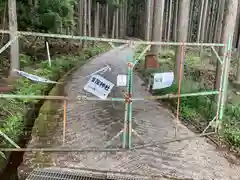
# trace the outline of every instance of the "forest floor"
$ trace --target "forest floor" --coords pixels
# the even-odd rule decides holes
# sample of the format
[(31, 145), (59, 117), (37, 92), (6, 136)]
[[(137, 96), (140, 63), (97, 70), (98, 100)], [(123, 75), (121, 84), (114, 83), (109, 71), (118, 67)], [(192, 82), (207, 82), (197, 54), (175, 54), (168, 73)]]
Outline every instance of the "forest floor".
[[(76, 168), (77, 169), (86, 168), (102, 170), (122, 171), (130, 173), (133, 172), (148, 175), (158, 175), (174, 179), (191, 179), (198, 180), (202, 179), (233, 180), (238, 180), (240, 175), (240, 167), (234, 164), (229, 163), (224, 157), (223, 152), (217, 151), (215, 147), (206, 142), (205, 138), (199, 138), (167, 144), (155, 144), (153, 143), (167, 139), (171, 139), (175, 137), (175, 132), (176, 122), (173, 114), (161, 104), (153, 100), (145, 101), (140, 101), (137, 103), (133, 103), (133, 127), (141, 136), (145, 143), (152, 143), (155, 145), (129, 152), (105, 152), (79, 153), (74, 152), (64, 153), (25, 153), (24, 160), (21, 169), (53, 166), (60, 167)], [(100, 148), (104, 148), (109, 141), (122, 129), (124, 117), (124, 103), (118, 102), (90, 101), (84, 102), (68, 102), (67, 107), (67, 125), (65, 146), (72, 147), (77, 147), (81, 149), (95, 147)], [(82, 79), (82, 78), (108, 64), (113, 71), (104, 73), (102, 76), (114, 83), (118, 74), (125, 74), (127, 70), (127, 60), (129, 56), (133, 56), (134, 50), (128, 47), (122, 50), (113, 50), (94, 58), (74, 73), (65, 88), (65, 92), (68, 96), (73, 97), (87, 94), (82, 90), (88, 79)], [(36, 125), (35, 129), (45, 132), (43, 134), (39, 133), (34, 135), (28, 147), (49, 147), (62, 145), (63, 129), (63, 108), (60, 108), (58, 114), (49, 119), (56, 124), (55, 128), (40, 128)], [(142, 79), (138, 76), (138, 72), (135, 72), (133, 82), (133, 93), (135, 97), (149, 96), (150, 95), (142, 85), (143, 83)], [(179, 123), (179, 130), (176, 137), (183, 137), (195, 135), (194, 133)], [(112, 97), (123, 97), (123, 88), (115, 87), (110, 95)], [(117, 147), (121, 145), (120, 139), (111, 142), (112, 147)], [(133, 141), (134, 145), (142, 144), (141, 140), (134, 136)]]

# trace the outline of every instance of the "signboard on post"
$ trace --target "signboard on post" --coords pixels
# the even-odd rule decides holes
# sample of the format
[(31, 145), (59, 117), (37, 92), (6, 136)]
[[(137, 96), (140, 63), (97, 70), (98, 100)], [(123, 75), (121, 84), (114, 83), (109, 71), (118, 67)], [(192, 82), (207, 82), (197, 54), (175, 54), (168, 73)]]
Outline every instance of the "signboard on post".
[(170, 87), (172, 85), (174, 78), (174, 73), (172, 72), (165, 72), (163, 73), (156, 73), (152, 74), (153, 78), (152, 76), (152, 88), (153, 90), (158, 89), (162, 89), (168, 87)]
[(99, 75), (93, 75), (88, 82), (84, 87), (84, 90), (100, 98), (101, 99), (106, 99), (114, 86), (115, 85), (111, 82), (107, 80)]

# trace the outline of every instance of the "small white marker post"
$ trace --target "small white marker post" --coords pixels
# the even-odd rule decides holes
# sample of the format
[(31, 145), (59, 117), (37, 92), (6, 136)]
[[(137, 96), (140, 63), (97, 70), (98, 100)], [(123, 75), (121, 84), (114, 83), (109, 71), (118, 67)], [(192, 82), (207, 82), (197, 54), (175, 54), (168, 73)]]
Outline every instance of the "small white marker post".
[(50, 55), (49, 46), (48, 42), (46, 42), (46, 46), (48, 59), (49, 65), (51, 68), (51, 59)]
[(118, 76), (117, 74), (117, 86), (120, 86), (118, 87), (123, 86), (127, 86), (127, 76), (123, 74), (119, 74)]

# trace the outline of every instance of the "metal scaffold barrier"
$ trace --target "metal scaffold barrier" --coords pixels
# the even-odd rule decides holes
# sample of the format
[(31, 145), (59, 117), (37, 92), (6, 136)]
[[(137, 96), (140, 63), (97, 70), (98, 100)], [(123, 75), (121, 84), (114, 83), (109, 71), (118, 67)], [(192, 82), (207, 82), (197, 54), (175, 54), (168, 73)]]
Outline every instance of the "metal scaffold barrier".
[[(218, 95), (217, 108), (216, 114), (214, 118), (205, 129), (202, 134), (194, 136), (189, 137), (172, 139), (164, 141), (157, 143), (169, 143), (183, 140), (191, 138), (194, 138), (211, 134), (212, 133), (205, 133), (206, 129), (215, 121), (219, 125), (223, 119), (224, 109), (224, 101), (227, 90), (228, 78), (228, 66), (230, 59), (232, 39), (231, 36), (227, 45), (223, 44), (194, 43), (172, 42), (159, 42), (141, 41), (137, 41), (118, 39), (99, 38), (79, 36), (75, 36), (55, 34), (38, 33), (34, 32), (28, 32), (18, 31), (16, 36), (37, 36), (53, 38), (60, 38), (80, 40), (99, 41), (113, 43), (121, 43), (128, 44), (129, 46), (142, 44), (146, 46), (140, 55), (137, 59), (127, 63), (127, 87), (123, 97), (115, 98), (109, 98), (103, 99), (91, 97), (83, 96), (77, 96), (76, 98), (72, 98), (64, 96), (42, 96), (24, 95), (4, 94), (0, 94), (0, 98), (9, 99), (17, 98), (18, 99), (37, 99), (56, 100), (60, 100), (64, 101), (63, 130), (63, 145), (65, 144), (66, 130), (66, 123), (67, 119), (66, 115), (67, 111), (66, 102), (69, 101), (117, 101), (125, 103), (124, 126), (122, 130), (112, 139), (114, 139), (122, 135), (122, 148), (112, 149), (85, 149), (60, 147), (54, 148), (25, 148), (25, 149), (18, 147), (15, 143), (15, 148), (0, 148), (0, 151), (4, 152), (5, 151), (73, 151), (80, 152), (103, 151), (125, 151), (128, 149), (135, 150), (133, 149), (143, 148), (147, 146), (134, 147), (132, 141), (132, 134), (134, 134), (138, 137), (141, 138), (132, 126), (133, 114), (132, 115), (133, 110), (132, 105), (135, 101), (145, 101), (152, 100), (173, 98), (177, 98), (177, 115), (176, 119), (178, 120), (179, 118), (180, 98), (184, 97), (201, 96), (214, 95)], [(183, 63), (184, 55), (183, 51), (185, 46), (206, 46), (211, 47), (219, 62), (221, 63), (222, 67), (221, 81), (219, 89), (210, 91), (189, 93), (181, 94), (181, 75), (179, 76), (178, 83), (178, 94), (167, 94), (159, 96), (138, 97), (134, 97), (133, 90), (133, 71), (135, 66), (150, 47), (152, 45), (166, 45), (181, 46), (181, 50), (180, 65), (179, 73), (181, 74)], [(224, 59), (220, 57), (214, 47), (225, 47), (225, 54)], [(4, 51), (15, 40), (11, 40), (4, 46), (0, 50), (0, 52)], [(10, 33), (9, 31), (1, 30), (0, 29), (0, 33)], [(0, 134), (4, 138), (10, 141), (6, 136)], [(218, 126), (215, 128), (217, 133)], [(115, 48), (114, 46), (111, 47)]]

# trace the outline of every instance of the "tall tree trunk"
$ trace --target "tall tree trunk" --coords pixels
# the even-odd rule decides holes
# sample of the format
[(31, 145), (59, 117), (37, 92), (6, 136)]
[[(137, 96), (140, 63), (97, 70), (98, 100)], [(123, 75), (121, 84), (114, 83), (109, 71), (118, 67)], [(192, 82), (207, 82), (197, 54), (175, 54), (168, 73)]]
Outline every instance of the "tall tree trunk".
[[(240, 57), (238, 56), (237, 66), (236, 79), (235, 85), (236, 84), (238, 84), (239, 86), (240, 82)], [(238, 39), (239, 37), (238, 46), (238, 54), (239, 56), (240, 48), (240, 33), (239, 35)]]
[(238, 48), (239, 35), (240, 31), (240, 2), (238, 5), (237, 17), (236, 24), (234, 32), (234, 36), (233, 45), (234, 47)]
[(117, 8), (116, 13), (116, 17), (115, 15), (116, 19), (116, 25), (115, 23), (116, 27), (115, 30), (116, 34), (116, 38), (119, 38), (119, 8)]
[(83, 24), (84, 20), (83, 22), (84, 12), (84, 5), (83, 7), (84, 0), (79, 0), (78, 3), (77, 8), (78, 12), (77, 25), (77, 32), (76, 34), (80, 36), (83, 35), (83, 26), (84, 22)]
[(116, 17), (116, 10), (113, 14), (112, 22), (113, 20), (112, 25), (112, 38), (116, 37), (115, 36), (115, 28), (116, 20), (115, 15)]
[(136, 8), (137, 8), (137, 12), (139, 13), (137, 16), (137, 31), (138, 29), (137, 37), (141, 37), (141, 28), (140, 17), (141, 11), (139, 3)]
[(209, 5), (208, 0), (205, 0), (204, 10), (203, 13), (202, 26), (201, 33), (200, 42), (204, 42), (204, 40), (206, 29), (205, 30), (206, 26), (207, 15), (208, 9), (208, 3)]
[[(180, 0), (179, 13), (179, 23), (178, 21), (179, 27), (178, 42), (186, 42), (187, 40), (188, 29), (189, 17), (190, 4), (190, 0), (182, 0), (181, 2)], [(182, 50), (181, 46), (178, 46), (176, 52), (176, 60), (175, 71), (176, 77), (179, 77), (179, 73), (181, 62), (180, 62), (182, 54), (181, 51)], [(182, 68), (182, 74), (184, 74), (184, 59), (183, 57)], [(183, 56), (184, 58), (185, 50), (185, 49), (184, 48)]]
[(171, 35), (172, 21), (172, 0), (170, 0), (169, 9), (169, 14), (168, 25), (167, 40), (168, 41), (170, 41)]
[(237, 66), (236, 79), (235, 85), (236, 84), (238, 84), (239, 86), (240, 82), (240, 55), (239, 57), (240, 51), (240, 34), (239, 32), (238, 41), (238, 50), (237, 48), (238, 52), (238, 57)]
[[(5, 29), (7, 22), (6, 23), (7, 19), (6, 21), (7, 17), (6, 19), (6, 13), (8, 8), (7, 7), (7, 3), (5, 3), (4, 6), (4, 10), (2, 16), (3, 18), (1, 24), (1, 26), (2, 24), (1, 29)], [(4, 42), (4, 36), (6, 35), (2, 34), (1, 37), (0, 46), (1, 48)]]
[[(139, 37), (140, 33), (139, 24), (139, 17), (137, 14), (136, 17), (135, 26), (136, 24), (135, 28), (136, 26), (135, 31), (134, 35), (137, 37)], [(136, 7), (135, 12), (139, 12), (139, 6), (140, 5), (136, 4), (135, 9)]]
[(204, 42), (208, 43), (206, 42), (208, 42), (208, 38), (210, 31), (209, 33), (209, 29), (211, 21), (211, 13), (212, 5), (211, 1), (213, 0), (209, 0), (208, 3), (207, 8), (208, 6), (207, 12), (206, 23), (205, 27), (206, 27), (204, 35)]
[(122, 3), (123, 3), (121, 0), (120, 14), (120, 38), (123, 38), (124, 36), (124, 27), (125, 29), (124, 24), (124, 7)]
[(212, 15), (211, 16), (210, 26), (209, 30), (210, 29), (208, 38), (208, 42), (213, 43), (214, 41), (214, 32), (216, 32), (215, 29), (216, 31), (215, 27), (216, 23), (215, 24), (216, 19), (217, 3), (219, 2), (213, 1)]
[(103, 29), (104, 31), (105, 25), (104, 27), (105, 22), (104, 24), (105, 21), (104, 18), (103, 18), (105, 14), (105, 9), (103, 5), (99, 4), (100, 8), (100, 12), (99, 17), (103, 17), (102, 18), (98, 18), (100, 19), (99, 24), (100, 22), (99, 29), (100, 34), (101, 36)]
[(163, 40), (165, 40), (166, 42), (167, 38), (168, 26), (168, 18), (169, 14), (168, 16), (169, 10), (168, 11), (169, 7), (169, 1), (165, 1), (165, 6), (164, 10), (165, 8), (164, 18), (163, 25), (164, 23), (163, 28), (163, 32), (164, 30), (163, 36)]
[[(225, 10), (224, 12), (226, 1), (224, 0), (222, 0), (219, 5), (218, 15), (217, 20), (217, 30), (215, 38), (216, 38), (215, 41), (216, 43), (220, 43), (222, 34), (223, 26), (223, 22), (224, 16)], [(215, 80), (216, 78), (215, 87), (217, 90), (220, 86), (221, 67), (221, 63), (217, 60), (216, 75)], [(220, 49), (218, 49), (219, 53), (223, 52), (223, 49), (221, 52)], [(222, 54), (224, 53), (220, 54), (220, 55), (224, 55)]]
[(11, 78), (17, 75), (13, 69), (18, 69), (20, 68), (19, 57), (19, 42), (17, 36), (18, 27), (17, 20), (17, 19), (16, 0), (8, 0), (8, 8), (9, 22), (10, 40), (14, 40), (16, 37), (16, 39), (12, 44), (10, 50), (10, 59), (11, 65), (10, 78)]
[(106, 10), (105, 23), (105, 33), (107, 38), (109, 34), (109, 30), (108, 32), (109, 28), (108, 22), (109, 16), (109, 8), (107, 3), (106, 6)]
[(200, 42), (202, 29), (203, 18), (204, 8), (204, 4), (205, 0), (202, 0), (201, 5), (201, 9), (199, 19), (198, 31), (197, 36), (197, 42)]
[(222, 32), (223, 26), (224, 12), (226, 1), (227, 0), (223, 0), (219, 2), (219, 6), (217, 20), (217, 28), (216, 28), (217, 30), (215, 38), (216, 38), (215, 41), (216, 43), (220, 43)]
[(240, 81), (240, 21), (239, 23), (240, 19), (240, 1), (238, 4), (238, 8), (237, 19), (235, 29), (235, 35), (234, 33), (235, 37), (234, 40), (235, 42), (233, 43), (237, 43), (234, 45), (237, 47), (238, 55), (237, 69), (236, 76), (236, 80), (235, 85), (236, 83), (239, 87)]
[[(228, 3), (228, 11), (227, 11), (225, 19), (224, 18), (223, 34), (221, 39), (222, 43), (227, 44), (229, 39), (232, 35), (233, 38), (235, 26), (237, 14), (238, 2), (238, 0), (229, 0)], [(225, 64), (227, 73), (228, 75), (230, 68), (230, 62), (227, 64)], [(220, 80), (221, 73), (221, 69), (219, 66), (217, 73), (218, 80), (219, 78)], [(221, 48), (220, 53), (220, 55), (223, 55), (225, 51), (224, 48)], [(227, 93), (226, 91), (224, 95), (225, 99), (223, 99), (223, 103), (224, 102), (226, 101)], [(218, 88), (220, 85), (220, 81), (219, 79), (217, 86)]]
[(124, 3), (124, 35), (127, 35), (127, 29), (128, 15), (128, 1), (125, 0)]
[[(239, 32), (238, 45), (237, 49), (239, 54), (240, 52), (240, 32)], [(240, 59), (240, 58), (239, 57), (239, 59)]]
[(91, 10), (92, 0), (88, 0), (88, 35), (91, 36), (91, 31), (92, 33), (91, 26)]
[(145, 35), (144, 36), (145, 32), (144, 34), (145, 29), (145, 25), (141, 22), (144, 22), (144, 6), (142, 3), (140, 6), (140, 19), (139, 17), (140, 22), (139, 23), (141, 27), (141, 38), (144, 39)]
[(174, 20), (173, 35), (174, 42), (175, 41), (177, 41), (177, 37), (178, 27), (178, 18), (179, 4), (179, 0), (176, 0), (175, 2), (175, 6), (174, 10), (175, 8), (174, 17), (175, 17)]
[(32, 6), (33, 5), (33, 1), (32, 0), (28, 0), (28, 5)]
[[(83, 3), (84, 7), (84, 20), (83, 27), (84, 25), (83, 31), (83, 35), (86, 36), (87, 36), (87, 0), (84, 0), (84, 5)], [(86, 42), (84, 40), (83, 42), (83, 48), (87, 47), (86, 46)]]
[(99, 20), (99, 11), (100, 5), (99, 7), (99, 2), (97, 2), (95, 8), (95, 13), (94, 26), (95, 24), (94, 31), (95, 29), (94, 34), (95, 37), (99, 37), (99, 23), (100, 25)]
[(146, 17), (147, 19), (146, 24), (145, 39), (148, 41), (150, 41), (152, 32), (152, 27), (153, 13), (152, 14), (153, 10), (153, 4), (154, 0), (147, 0), (146, 5), (147, 6), (146, 11)]
[[(164, 8), (165, 0), (155, 0), (154, 6), (153, 25), (153, 36), (152, 40), (155, 41), (162, 41), (163, 25), (163, 18)], [(152, 45), (151, 48), (151, 52), (154, 54), (158, 55), (161, 49), (162, 48), (158, 45)]]
[(220, 6), (220, 2), (218, 0), (216, 3), (215, 15), (214, 18), (214, 30), (212, 40), (213, 43), (215, 43), (216, 35), (215, 31), (216, 33), (217, 31), (217, 24), (218, 26), (217, 22), (218, 24), (217, 20), (218, 16), (218, 11)]
[(195, 0), (193, 0), (191, 1), (190, 12), (189, 21), (188, 36), (188, 41), (191, 42), (192, 38), (192, 32), (193, 18), (193, 13), (195, 2)]

